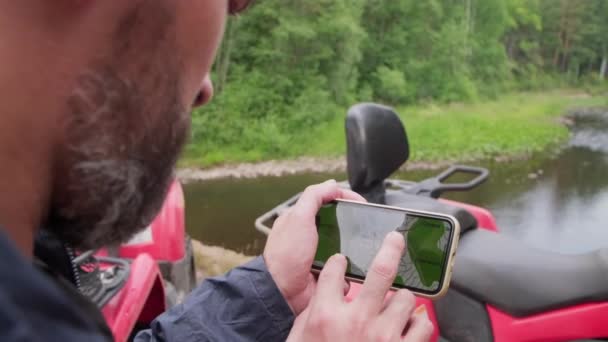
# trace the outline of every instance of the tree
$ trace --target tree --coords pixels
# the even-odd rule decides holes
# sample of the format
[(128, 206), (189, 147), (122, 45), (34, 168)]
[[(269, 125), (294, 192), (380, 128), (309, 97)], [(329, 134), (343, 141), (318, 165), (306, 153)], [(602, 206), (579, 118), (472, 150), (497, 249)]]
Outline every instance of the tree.
[(201, 153), (213, 154), (214, 149), (228, 147), (245, 151), (251, 146), (263, 146), (275, 156), (287, 151), (286, 146), (293, 145), (291, 133), (297, 130), (313, 131), (333, 120), (354, 102), (362, 100), (384, 101), (396, 106), (424, 101), (469, 101), (480, 97), (497, 96), (507, 89), (536, 89), (540, 87), (555, 87), (567, 82), (573, 86), (605, 79), (608, 71), (608, 0), (287, 0), (263, 0), (255, 3), (245, 15), (229, 21), (213, 72), (217, 96), (210, 106), (193, 114), (193, 144), (204, 137), (206, 144)]

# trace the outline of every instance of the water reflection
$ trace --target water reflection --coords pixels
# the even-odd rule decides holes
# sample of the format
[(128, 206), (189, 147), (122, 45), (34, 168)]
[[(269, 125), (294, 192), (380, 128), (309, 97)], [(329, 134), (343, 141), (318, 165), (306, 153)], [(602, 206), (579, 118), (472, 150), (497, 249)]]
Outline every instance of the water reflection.
[[(576, 253), (608, 246), (608, 115), (576, 116), (577, 126), (573, 128), (570, 143), (558, 153), (538, 154), (529, 160), (506, 163), (484, 162), (479, 164), (490, 169), (492, 175), (487, 183), (471, 192), (450, 194), (449, 198), (483, 206), (491, 210), (496, 217), (501, 231), (539, 248), (571, 253)], [(344, 179), (346, 175), (336, 174), (316, 174), (246, 180), (222, 180), (186, 186), (187, 219), (188, 229), (193, 236), (209, 244), (218, 245), (250, 254), (260, 253), (263, 248), (265, 238), (253, 229), (253, 222), (256, 217), (310, 184), (331, 178)], [(420, 180), (431, 175), (427, 170), (396, 175), (401, 179)]]
[(562, 151), (558, 157), (544, 159), (539, 166), (544, 171), (543, 175), (533, 180), (524, 181), (526, 189), (511, 188), (497, 183), (503, 178), (498, 170), (494, 170), (492, 190), (505, 192), (501, 197), (494, 200), (486, 201), (485, 205), (493, 211), (502, 230), (530, 244), (541, 248), (570, 253), (575, 253), (604, 247), (608, 247), (608, 134), (606, 120), (599, 124), (596, 120), (595, 124), (580, 124), (573, 131), (569, 147)]
[(279, 178), (271, 177), (237, 180), (227, 179), (186, 185), (184, 190), (186, 198), (186, 219), (188, 232), (195, 238), (201, 240), (207, 244), (220, 246), (251, 255), (260, 253), (263, 249), (266, 237), (254, 229), (254, 220), (260, 215), (298, 192), (302, 191), (307, 185), (324, 181), (331, 178), (344, 179), (344, 175), (328, 174), (311, 174)]
[(573, 128), (571, 142), (557, 155), (538, 155), (529, 161), (504, 164), (493, 164), (487, 165), (492, 171), (490, 182), (471, 192), (449, 196), (455, 199), (484, 206), (493, 212), (502, 231), (536, 247), (568, 253), (576, 253), (608, 246), (608, 119), (604, 116), (596, 116), (577, 120), (577, 125)]
[(606, 114), (596, 113), (573, 115), (576, 121), (576, 125), (572, 130), (572, 136), (568, 146), (573, 147), (579, 147), (583, 149), (608, 154), (608, 136), (607, 132), (608, 128), (608, 118), (606, 118)]

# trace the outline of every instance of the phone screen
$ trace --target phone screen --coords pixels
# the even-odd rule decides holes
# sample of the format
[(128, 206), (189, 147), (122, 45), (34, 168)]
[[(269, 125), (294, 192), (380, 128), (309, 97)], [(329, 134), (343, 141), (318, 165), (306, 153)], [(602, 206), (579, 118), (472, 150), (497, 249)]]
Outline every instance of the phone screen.
[(453, 238), (453, 225), (450, 220), (412, 213), (408, 211), (340, 201), (336, 201), (322, 207), (316, 216), (319, 240), (313, 267), (320, 270), (329, 257), (337, 253), (343, 254), (348, 260), (347, 276), (363, 281), (374, 258), (387, 234), (393, 230), (403, 234), (406, 242), (406, 250), (400, 261), (396, 278), (393, 286), (431, 295), (437, 294), (442, 288), (449, 254)]

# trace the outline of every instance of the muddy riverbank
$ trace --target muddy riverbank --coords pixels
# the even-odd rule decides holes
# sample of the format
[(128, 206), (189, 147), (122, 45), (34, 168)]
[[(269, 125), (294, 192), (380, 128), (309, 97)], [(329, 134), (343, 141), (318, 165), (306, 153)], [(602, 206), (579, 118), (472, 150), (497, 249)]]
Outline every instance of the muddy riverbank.
[[(317, 173), (342, 173), (346, 171), (346, 157), (332, 158), (320, 158), (304, 157), (292, 160), (275, 160), (257, 163), (243, 163), (210, 168), (209, 169), (187, 168), (179, 169), (176, 174), (179, 180), (183, 183), (187, 183), (223, 179), (227, 178), (242, 179), (250, 179), (262, 177), (279, 177), (291, 175)], [(432, 162), (408, 162), (399, 170), (404, 171), (436, 170), (445, 168), (455, 163), (468, 163), (473, 162), (476, 160), (472, 158), (467, 160)], [(498, 156), (492, 159), (499, 162), (507, 162), (517, 160), (524, 160), (529, 157), (526, 153), (517, 155), (510, 155)]]
[(192, 240), (193, 251), (195, 260), (197, 281), (199, 282), (206, 278), (220, 275), (225, 273), (231, 269), (247, 262), (254, 258), (222, 247), (205, 245), (201, 242), (196, 240)]

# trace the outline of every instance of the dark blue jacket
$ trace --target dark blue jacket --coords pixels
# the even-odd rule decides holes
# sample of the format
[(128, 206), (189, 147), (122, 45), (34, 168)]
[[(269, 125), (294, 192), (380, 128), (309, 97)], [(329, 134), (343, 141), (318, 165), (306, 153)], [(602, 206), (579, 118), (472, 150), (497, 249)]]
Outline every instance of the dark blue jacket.
[[(222, 277), (206, 280), (180, 305), (159, 316), (153, 323), (150, 330), (141, 332), (134, 340), (138, 342), (155, 341), (285, 341), (293, 322), (294, 316), (269, 274), (263, 260), (260, 256), (244, 266), (236, 268)], [(75, 341), (98, 342), (111, 340), (111, 336), (98, 310), (85, 298), (79, 295), (70, 284), (59, 282), (34, 266), (22, 256), (0, 230), (0, 341)]]
[(153, 323), (151, 330), (140, 333), (136, 338), (136, 342), (159, 341), (285, 341), (293, 323), (293, 313), (283, 298), (267, 270), (262, 257), (258, 257), (244, 266), (238, 267), (222, 277), (206, 280), (180, 305), (157, 318)]

